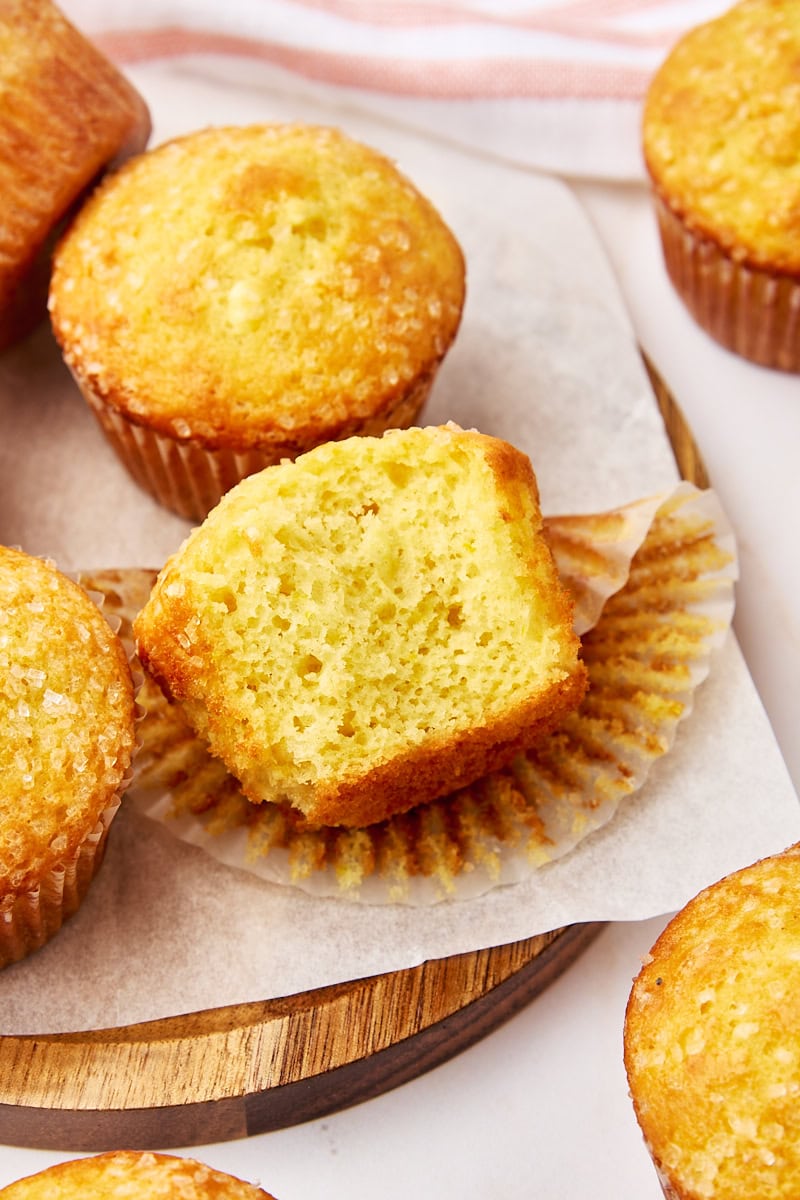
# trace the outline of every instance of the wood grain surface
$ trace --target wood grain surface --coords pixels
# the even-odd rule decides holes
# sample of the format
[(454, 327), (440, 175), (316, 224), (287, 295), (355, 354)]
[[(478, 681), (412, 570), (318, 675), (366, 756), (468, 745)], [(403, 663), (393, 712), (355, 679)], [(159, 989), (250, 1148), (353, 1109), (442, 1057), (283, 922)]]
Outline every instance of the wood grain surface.
[(119, 1146), (153, 1148), (215, 1142), (286, 1126), (334, 1112), (412, 1079), (470, 1045), (518, 1011), (565, 969), (600, 930), (600, 925), (581, 925), (501, 947), (427, 962), (418, 967), (265, 1002), (230, 1006), (136, 1025), (81, 1034), (6, 1037), (0, 1040), (0, 1137), (4, 1143), (54, 1149), (97, 1150)]
[[(82, 1033), (0, 1036), (0, 1143), (66, 1151), (94, 1151), (116, 1148), (165, 1148), (222, 1141), (300, 1123), (366, 1100), (416, 1077), (475, 1043), (524, 1007), (575, 960), (603, 927), (597, 923), (570, 926), (511, 944), (426, 962), (420, 966), (274, 1000), (229, 1006), (134, 1025)], [(682, 477), (707, 487), (705, 467), (677, 405), (650, 362), (645, 361)]]

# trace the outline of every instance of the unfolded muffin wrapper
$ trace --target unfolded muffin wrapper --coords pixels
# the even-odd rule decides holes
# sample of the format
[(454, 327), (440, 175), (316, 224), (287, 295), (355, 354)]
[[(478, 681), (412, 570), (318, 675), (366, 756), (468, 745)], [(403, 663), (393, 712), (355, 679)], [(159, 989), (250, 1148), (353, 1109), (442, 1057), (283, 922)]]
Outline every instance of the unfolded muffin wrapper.
[[(691, 713), (694, 691), (708, 674), (713, 655), (727, 637), (733, 612), (737, 557), (734, 537), (714, 492), (681, 482), (675, 489), (602, 514), (547, 518), (546, 530), (560, 573), (575, 598), (575, 620), (591, 682), (587, 697), (556, 731), (508, 766), (453, 794), (377, 825), (357, 830), (312, 828), (287, 806), (249, 803), (220, 762), (211, 757), (189, 726), (179, 704), (170, 703), (147, 675), (137, 695), (142, 716), (130, 803), (178, 837), (199, 846), (223, 862), (316, 895), (375, 904), (432, 904), (445, 899), (465, 899), (518, 880), (565, 854), (606, 822), (645, 785), (651, 765), (670, 750), (679, 723)], [(120, 637), (131, 642), (131, 622), (147, 599), (156, 572), (123, 569), (84, 576), (83, 584), (103, 591), (107, 608), (121, 618)]]
[[(139, 486), (162, 505), (188, 520), (201, 522), (227, 491), (247, 476), (312, 447), (289, 439), (243, 450), (211, 445), (188, 432), (185, 436), (171, 436), (139, 422), (105, 402), (86, 379), (73, 372), (77, 385), (117, 456)], [(427, 398), (437, 373), (438, 363), (384, 409), (369, 419), (350, 423), (336, 433), (337, 440), (356, 434), (376, 436), (393, 427), (407, 427), (414, 422)]]
[(692, 231), (655, 189), (654, 202), (665, 265), (675, 289), (699, 325), (724, 347), (759, 365), (791, 372), (800, 372), (800, 281), (791, 276), (773, 273), (737, 262), (712, 241)]

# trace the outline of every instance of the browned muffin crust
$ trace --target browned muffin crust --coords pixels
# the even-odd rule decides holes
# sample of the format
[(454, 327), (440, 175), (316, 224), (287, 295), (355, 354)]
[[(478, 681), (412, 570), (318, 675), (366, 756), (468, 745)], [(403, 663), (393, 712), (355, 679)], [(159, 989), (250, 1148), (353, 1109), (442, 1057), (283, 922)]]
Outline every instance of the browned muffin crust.
[(70, 856), (95, 826), (104, 808), (117, 792), (129, 768), (134, 744), (134, 703), (131, 673), (124, 647), (85, 591), (47, 562), (0, 545), (0, 718), (0, 897), (32, 888), (51, 867)]
[(212, 449), (269, 451), (272, 462), (355, 432), (377, 432), (416, 413), (431, 378), (457, 331), (464, 299), (464, 259), (457, 241), (428, 200), (383, 155), (331, 128), (294, 124), (211, 128), (177, 138), (131, 161), (92, 196), (58, 249), (50, 301), (52, 324), (70, 368), (96, 403), (157, 434)]
[(119, 1150), (60, 1163), (15, 1182), (0, 1190), (0, 1195), (6, 1200), (144, 1200), (274, 1200), (269, 1194), (259, 1187), (212, 1168), (194, 1159), (150, 1151)]
[(735, 262), (779, 274), (800, 275), (800, 176), (796, 168), (800, 149), (800, 88), (796, 66), (800, 48), (800, 4), (778, 0), (744, 0), (717, 18), (690, 30), (675, 46), (649, 85), (643, 113), (643, 148), (646, 167), (661, 200), (684, 222), (688, 230), (714, 243)]
[(542, 535), (535, 477), (528, 457), (498, 439), (449, 427), (389, 431), (381, 438), (359, 437), (318, 447), (292, 462), (274, 466), (236, 486), (167, 564), (134, 627), (141, 661), (169, 693), (183, 703), (190, 719), (254, 800), (289, 801), (314, 824), (364, 826), (448, 792), (509, 761), (518, 748), (529, 746), (578, 704), (586, 688), (586, 674), (572, 627), (572, 607)]
[(731, 874), (700, 892), (672, 919), (658, 939), (634, 983), (627, 1007), (624, 1035), (624, 1057), (634, 1109), (666, 1195), (677, 1200), (794, 1200), (800, 1193), (800, 945), (800, 850), (796, 846)]
[(79, 907), (103, 859), (107, 835), (126, 783), (134, 746), (134, 688), (128, 658), (121, 642), (88, 594), (46, 561), (0, 546), (0, 967), (16, 962), (44, 944)]
[(63, 15), (50, 0), (5, 0), (0, 9), (0, 293), (0, 349), (19, 339), (45, 316), (52, 244), (67, 217), (104, 169), (145, 147), (150, 130), (150, 117), (144, 101), (124, 77)]
[(665, 266), (677, 293), (700, 326), (726, 348), (761, 366), (800, 372), (800, 177), (796, 168), (800, 151), (800, 88), (796, 67), (800, 52), (800, 5), (794, 0), (744, 0), (715, 19), (694, 28), (681, 38), (653, 77), (645, 101), (642, 126), (644, 159), (651, 181)]

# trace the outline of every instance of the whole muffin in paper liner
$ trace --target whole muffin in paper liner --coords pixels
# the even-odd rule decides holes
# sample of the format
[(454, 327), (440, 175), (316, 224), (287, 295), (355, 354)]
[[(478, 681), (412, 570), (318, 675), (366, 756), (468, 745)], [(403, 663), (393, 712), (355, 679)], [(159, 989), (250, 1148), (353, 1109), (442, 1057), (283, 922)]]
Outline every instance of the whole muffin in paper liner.
[(796, 66), (800, 48), (800, 4), (795, 0), (745, 0), (720, 17), (689, 32), (675, 46), (650, 83), (643, 113), (643, 151), (652, 187), (665, 264), (674, 287), (698, 323), (723, 346), (758, 364), (794, 372), (800, 370), (800, 185), (796, 166), (800, 149), (800, 86)]
[(52, 245), (66, 219), (104, 170), (145, 147), (151, 129), (147, 104), (117, 69), (47, 0), (5, 0), (0, 7), (0, 194), (4, 198), (0, 215), (0, 350), (21, 338), (45, 317)]
[(16, 550), (0, 547), (0, 852), (0, 967), (19, 960), (48, 941), (79, 907), (101, 863), (109, 830), (127, 780), (134, 742), (134, 691), (128, 657), (119, 639), (89, 595), (49, 563)]
[(666, 1197), (679, 1200), (792, 1200), (800, 1194), (800, 1038), (798, 1022), (800, 1015), (800, 851), (795, 847), (731, 874), (703, 890), (674, 917), (658, 939), (634, 983), (627, 1008), (624, 1037), (625, 1063), (635, 1112)]
[(272, 124), (207, 129), (175, 139), (134, 159), (95, 193), (58, 248), (50, 297), (51, 320), (67, 364), (116, 452), (139, 484), (161, 503), (192, 520), (201, 520), (231, 486), (247, 475), (327, 441), (411, 424), (421, 408), (460, 323), (465, 293), (464, 259), (456, 239), (429, 201), (384, 156), (329, 127)]
[(0, 1195), (8, 1200), (119, 1200), (135, 1196), (139, 1200), (219, 1200), (274, 1200), (269, 1194), (259, 1187), (212, 1168), (194, 1159), (149, 1151), (119, 1150), (64, 1162), (15, 1182), (0, 1190)]

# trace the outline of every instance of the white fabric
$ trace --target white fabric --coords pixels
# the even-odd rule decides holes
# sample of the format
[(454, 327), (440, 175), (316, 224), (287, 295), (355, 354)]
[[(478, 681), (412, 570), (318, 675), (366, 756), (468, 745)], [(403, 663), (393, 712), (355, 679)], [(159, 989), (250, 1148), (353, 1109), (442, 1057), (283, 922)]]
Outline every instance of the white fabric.
[(639, 181), (643, 175), (639, 144), (640, 109), (648, 81), (672, 44), (686, 29), (727, 9), (727, 0), (481, 0), (224, 0), (61, 0), (64, 13), (121, 66), (166, 56), (238, 56), (285, 86), (287, 72), (304, 97), (358, 106), (385, 118), (494, 156), (568, 177)]

